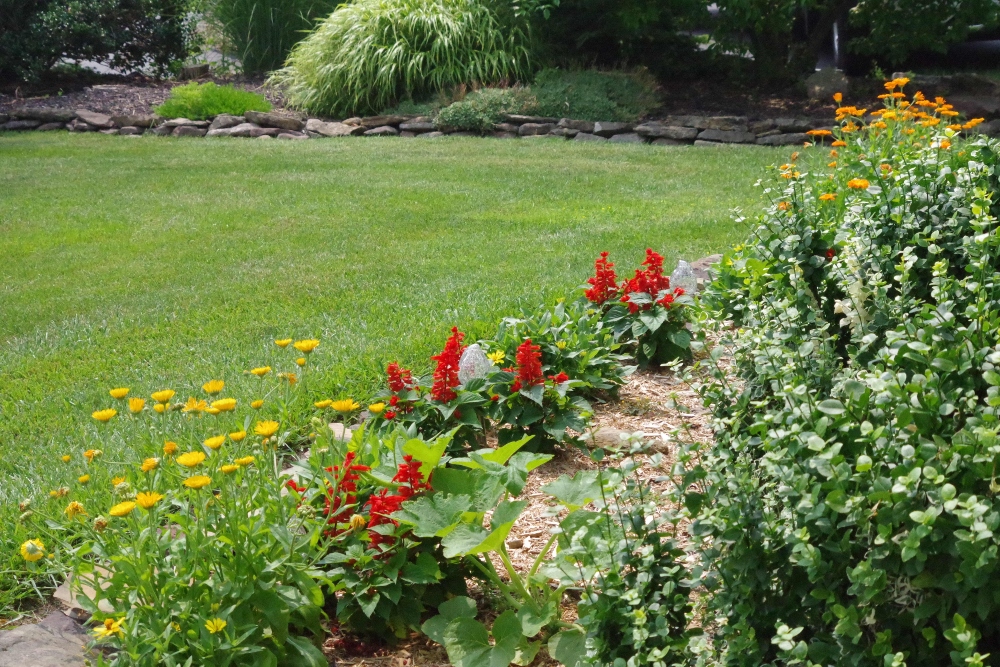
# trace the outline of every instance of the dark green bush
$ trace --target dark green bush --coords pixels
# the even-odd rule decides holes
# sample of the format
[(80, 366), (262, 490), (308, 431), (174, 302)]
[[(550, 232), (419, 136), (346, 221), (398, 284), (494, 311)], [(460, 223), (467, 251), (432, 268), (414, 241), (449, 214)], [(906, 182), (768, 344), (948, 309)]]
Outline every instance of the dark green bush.
[(454, 131), (467, 131), (483, 133), (494, 129), (494, 125), (502, 121), (505, 114), (520, 114), (529, 113), (535, 108), (535, 100), (525, 88), (508, 88), (504, 89), (486, 88), (467, 95), (464, 99), (451, 104), (441, 110), (434, 121), (440, 129)]
[(157, 113), (166, 118), (186, 118), (194, 120), (208, 119), (220, 114), (242, 115), (247, 111), (270, 111), (272, 106), (262, 95), (248, 91), (238, 89), (229, 85), (219, 86), (211, 82), (203, 84), (192, 83), (172, 88), (170, 97), (156, 109)]
[(635, 121), (656, 109), (660, 103), (656, 82), (649, 74), (640, 71), (631, 73), (588, 70), (569, 71), (556, 69), (546, 69), (538, 73), (530, 90), (538, 102), (534, 110), (538, 115), (597, 121)]

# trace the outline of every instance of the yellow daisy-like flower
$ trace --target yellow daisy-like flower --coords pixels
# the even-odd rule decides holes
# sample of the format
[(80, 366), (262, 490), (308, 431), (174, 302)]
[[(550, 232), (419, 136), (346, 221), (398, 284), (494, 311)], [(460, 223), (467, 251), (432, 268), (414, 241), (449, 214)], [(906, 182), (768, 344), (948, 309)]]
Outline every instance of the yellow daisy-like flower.
[(162, 414), (166, 411), (167, 407), (166, 404), (164, 404), (158, 403), (154, 405), (154, 409), (158, 414)]
[(223, 620), (218, 618), (214, 618), (207, 621), (205, 624), (206, 629), (212, 634), (215, 634), (224, 630), (227, 626), (227, 622)]
[(168, 402), (172, 399), (175, 394), (175, 391), (168, 389), (162, 390), (152, 393), (151, 397), (155, 402), (159, 403), (164, 404)]
[(248, 466), (254, 463), (255, 457), (253, 456), (240, 457), (242, 458), (235, 459), (234, 463), (240, 466)]
[(69, 455), (64, 455), (60, 458), (63, 462), (68, 463), (70, 462), (72, 457)]
[(212, 404), (212, 408), (216, 409), (222, 412), (227, 412), (232, 411), (236, 408), (237, 400), (233, 398), (225, 398), (214, 401)]
[(81, 484), (87, 484), (90, 480), (91, 478), (89, 474), (86, 474), (79, 477), (78, 478), (78, 482)]
[(83, 504), (77, 501), (72, 501), (67, 506), (64, 511), (69, 519), (73, 519), (80, 515), (87, 515)]
[(149, 472), (157, 468), (160, 462), (159, 458), (151, 458), (153, 457), (145, 459), (141, 466), (141, 470), (144, 472)]
[(261, 408), (264, 404), (264, 400), (262, 399), (258, 399), (251, 402), (251, 407), (256, 410)]
[(219, 449), (223, 445), (225, 441), (225, 435), (220, 435), (209, 438), (204, 441), (204, 445), (210, 449), (215, 450)]
[(304, 340), (296, 341), (294, 344), (295, 349), (305, 354), (313, 352), (320, 343), (320, 341), (315, 339), (306, 339)]
[(132, 414), (137, 414), (143, 411), (146, 402), (145, 399), (138, 397), (133, 397), (128, 400), (129, 409)]
[(504, 361), (505, 357), (505, 352), (502, 350), (497, 350), (487, 354), (487, 358), (491, 361), (496, 365), (500, 364)]
[(266, 366), (262, 367), (258, 367), (251, 370), (250, 373), (260, 378), (268, 374), (272, 370), (270, 366)]
[(50, 497), (55, 498), (61, 498), (67, 496), (69, 492), (69, 487), (61, 487), (49, 492)]
[(338, 412), (346, 414), (357, 410), (362, 406), (352, 399), (343, 399), (333, 402), (331, 405), (332, 409)]
[(246, 438), (247, 434), (243, 429), (239, 431), (229, 433), (230, 439), (234, 442), (239, 442)]
[(112, 619), (106, 619), (103, 624), (94, 629), (94, 636), (99, 640), (114, 636), (122, 637), (123, 632), (121, 627), (125, 619), (124, 617), (116, 621)]
[(220, 471), (225, 474), (229, 474), (238, 470), (241, 466), (234, 464), (227, 464), (220, 467)]
[(122, 387), (120, 388), (115, 388), (110, 390), (109, 393), (113, 398), (119, 400), (125, 398), (128, 394), (130, 390), (129, 388)]
[(200, 412), (205, 411), (208, 407), (208, 403), (204, 399), (200, 400), (190, 396), (189, 398), (182, 408), (182, 412), (186, 413), (193, 412)]
[(141, 492), (136, 495), (136, 503), (143, 509), (148, 510), (165, 497), (163, 495), (155, 492)]
[(188, 468), (192, 468), (203, 463), (206, 457), (203, 452), (188, 452), (179, 456), (178, 456), (176, 460), (178, 464)]
[(166, 441), (163, 448), (163, 451), (166, 456), (171, 456), (176, 453), (178, 447), (176, 442), (170, 441)]
[(38, 538), (25, 541), (20, 548), (20, 552), (25, 561), (30, 562), (35, 562), (41, 559), (45, 556), (45, 544)]
[(114, 517), (124, 517), (131, 513), (136, 508), (136, 503), (131, 501), (125, 501), (114, 506), (109, 510), (109, 514)]
[(209, 407), (205, 408), (205, 412), (211, 415), (217, 415), (223, 412), (219, 409), (214, 407)]
[(825, 193), (821, 195), (820, 194), (819, 199), (822, 201), (832, 201), (836, 199), (836, 195), (832, 193)]
[(319, 409), (324, 409), (329, 407), (334, 402), (330, 399), (325, 399), (314, 403), (314, 406)]
[(374, 415), (380, 415), (384, 411), (385, 407), (385, 402), (377, 402), (368, 406), (369, 412)]
[(93, 412), (92, 417), (96, 420), (100, 422), (105, 423), (109, 421), (118, 414), (116, 409), (106, 409)]
[(280, 339), (273, 341), (277, 346), (283, 348), (287, 347), (291, 342), (292, 344), (292, 339)]
[(115, 487), (122, 483), (126, 481), (126, 478), (123, 476), (117, 476), (112, 478), (111, 483), (113, 487)]
[(220, 380), (215, 380), (213, 379), (203, 385), (202, 388), (206, 393), (210, 395), (214, 395), (220, 393), (223, 389), (225, 385), (224, 381)]
[(303, 367), (306, 365), (307, 361), (308, 360), (304, 357), (300, 357), (295, 360), (295, 362), (298, 366)]
[(269, 420), (258, 422), (255, 426), (255, 434), (260, 436), (267, 437), (273, 436), (279, 430), (279, 424), (277, 421)]
[(211, 478), (204, 475), (198, 475), (186, 479), (183, 483), (184, 486), (191, 489), (200, 489), (211, 483)]
[(91, 462), (97, 457), (101, 456), (103, 452), (97, 449), (89, 449), (84, 452), (84, 456), (87, 460), (89, 464)]

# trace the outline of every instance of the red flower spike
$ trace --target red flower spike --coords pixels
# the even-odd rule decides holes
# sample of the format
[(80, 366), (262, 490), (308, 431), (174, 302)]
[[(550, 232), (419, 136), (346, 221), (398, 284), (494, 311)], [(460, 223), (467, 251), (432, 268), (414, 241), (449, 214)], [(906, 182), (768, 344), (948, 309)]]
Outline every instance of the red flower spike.
[(544, 376), (542, 371), (540, 346), (532, 344), (531, 339), (527, 339), (517, 348), (516, 359), (518, 365), (517, 376), (517, 380), (524, 387), (530, 387), (544, 383)]
[(594, 304), (602, 304), (616, 295), (618, 290), (617, 279), (613, 263), (608, 261), (609, 253), (605, 250), (595, 262), (595, 276), (586, 281), (593, 287), (585, 291), (585, 297)]
[(443, 351), (438, 355), (431, 357), (431, 359), (438, 362), (433, 376), (434, 380), (431, 390), (431, 398), (438, 402), (445, 403), (455, 399), (457, 395), (453, 388), (459, 386), (460, 382), (458, 378), (459, 362), (462, 353), (465, 348), (461, 343), (465, 335), (456, 328), (452, 327), (452, 334), (447, 341)]
[(388, 378), (388, 383), (389, 389), (393, 392), (400, 392), (408, 390), (412, 388), (413, 382), (412, 374), (410, 370), (400, 367), (398, 363), (392, 362), (387, 367), (386, 371)]

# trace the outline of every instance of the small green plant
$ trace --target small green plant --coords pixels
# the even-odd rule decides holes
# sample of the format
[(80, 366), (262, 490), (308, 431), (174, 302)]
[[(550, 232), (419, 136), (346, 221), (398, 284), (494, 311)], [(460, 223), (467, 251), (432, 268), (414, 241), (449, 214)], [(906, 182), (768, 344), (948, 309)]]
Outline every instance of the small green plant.
[(172, 88), (170, 97), (156, 109), (157, 113), (166, 118), (187, 118), (193, 120), (209, 119), (220, 114), (242, 115), (247, 111), (270, 111), (272, 106), (262, 95), (248, 91), (238, 89), (229, 85), (220, 86), (210, 82), (202, 84), (194, 82)]
[(452, 131), (469, 131), (481, 133), (492, 131), (497, 123), (501, 122), (505, 114), (521, 114), (530, 113), (535, 105), (534, 99), (526, 89), (517, 87), (504, 89), (492, 88), (485, 88), (469, 94), (462, 100), (453, 103), (441, 110), (434, 121), (439, 129)]
[(529, 89), (537, 102), (534, 112), (541, 116), (564, 117), (584, 120), (633, 122), (649, 114), (661, 104), (655, 79), (643, 71), (631, 72), (607, 72), (592, 70), (574, 70), (544, 69), (537, 74)]

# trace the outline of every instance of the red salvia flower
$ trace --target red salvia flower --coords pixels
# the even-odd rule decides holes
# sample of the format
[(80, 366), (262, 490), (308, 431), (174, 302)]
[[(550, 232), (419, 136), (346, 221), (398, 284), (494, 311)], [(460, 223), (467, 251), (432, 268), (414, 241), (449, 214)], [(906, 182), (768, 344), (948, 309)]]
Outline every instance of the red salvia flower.
[(531, 339), (527, 339), (517, 348), (516, 359), (518, 366), (516, 383), (521, 385), (515, 390), (512, 384), (512, 390), (517, 391), (522, 387), (530, 387), (544, 383), (544, 376), (542, 371), (540, 346), (533, 345)]
[(459, 361), (464, 348), (461, 343), (465, 335), (453, 326), (452, 334), (447, 341), (443, 351), (438, 355), (431, 357), (431, 359), (438, 362), (433, 376), (434, 380), (431, 390), (431, 396), (433, 400), (443, 403), (453, 400), (457, 395), (453, 388), (459, 386), (460, 382), (458, 378)]
[(548, 378), (557, 384), (560, 384), (569, 381), (569, 376), (565, 372), (561, 372), (556, 375), (550, 375)]
[(601, 304), (614, 297), (618, 290), (617, 277), (614, 268), (614, 264), (608, 261), (609, 253), (605, 250), (595, 262), (595, 276), (586, 281), (593, 287), (585, 291), (585, 297), (594, 304)]
[(384, 413), (384, 417), (386, 420), (390, 420), (395, 418), (396, 416), (396, 412), (391, 410), (389, 410)]
[[(631, 313), (636, 313), (640, 309), (637, 305), (631, 302), (628, 295), (632, 293), (645, 293), (655, 298), (658, 293), (670, 289), (670, 282), (669, 277), (663, 275), (663, 257), (651, 249), (647, 248), (646, 257), (642, 264), (645, 268), (636, 270), (634, 277), (625, 281), (622, 285), (624, 295), (620, 300), (627, 304)], [(644, 304), (643, 309), (648, 310), (652, 304)]]
[(400, 392), (408, 390), (412, 387), (413, 383), (412, 374), (410, 370), (400, 367), (398, 363), (392, 362), (387, 367), (386, 371), (388, 378), (388, 383), (389, 389), (393, 392)]

